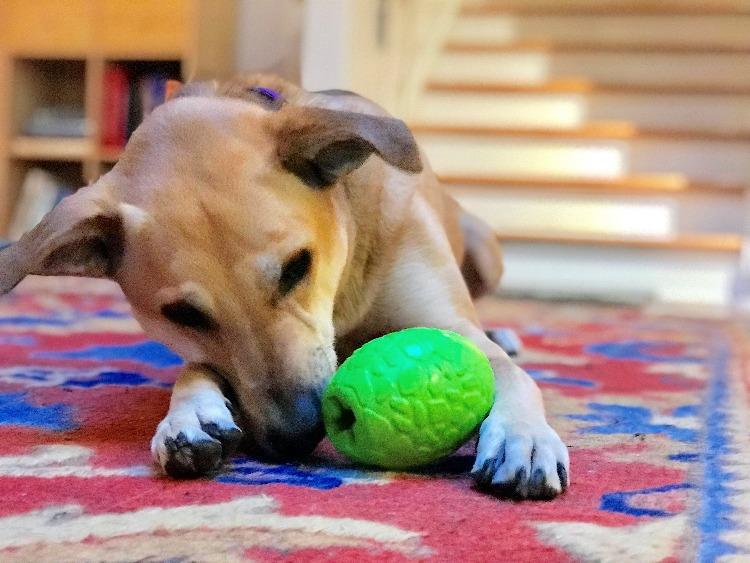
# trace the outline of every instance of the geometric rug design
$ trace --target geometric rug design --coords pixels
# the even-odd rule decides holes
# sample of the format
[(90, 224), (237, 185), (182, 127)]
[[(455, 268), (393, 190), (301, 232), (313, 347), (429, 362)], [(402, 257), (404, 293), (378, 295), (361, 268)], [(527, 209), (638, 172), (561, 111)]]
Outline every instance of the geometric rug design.
[(106, 281), (30, 278), (0, 301), (0, 522), (0, 561), (414, 561), (705, 561), (750, 559), (750, 448), (748, 418), (749, 367), (747, 327), (732, 320), (691, 319), (652, 314), (634, 308), (489, 299), (478, 306), (485, 325), (514, 327), (525, 345), (518, 362), (537, 380), (545, 395), (549, 419), (571, 449), (571, 487), (565, 495), (551, 502), (518, 502), (496, 499), (473, 490), (469, 474), (474, 446), (470, 443), (440, 464), (418, 472), (367, 472), (345, 462), (325, 441), (305, 464), (267, 465), (239, 455), (224, 472), (211, 480), (177, 481), (158, 475), (151, 463), (148, 441), (168, 406), (170, 387), (181, 362), (175, 354), (143, 336), (118, 288)]

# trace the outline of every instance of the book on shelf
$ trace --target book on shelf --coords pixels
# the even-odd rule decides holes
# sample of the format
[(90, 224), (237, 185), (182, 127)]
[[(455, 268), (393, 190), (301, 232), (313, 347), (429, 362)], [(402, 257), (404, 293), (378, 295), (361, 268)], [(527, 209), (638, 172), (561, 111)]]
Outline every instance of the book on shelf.
[(167, 77), (160, 74), (154, 74), (141, 77), (138, 86), (140, 95), (140, 99), (142, 118), (146, 116), (165, 100), (166, 94)]
[(106, 69), (104, 75), (104, 87), (101, 130), (101, 143), (106, 148), (122, 148), (126, 143), (129, 137), (147, 115), (164, 100), (165, 96), (167, 77), (160, 73), (139, 73), (132, 71), (123, 65), (115, 64), (109, 64)]
[(103, 102), (101, 118), (101, 143), (106, 147), (123, 147), (127, 140), (127, 121), (129, 100), (128, 76), (125, 68), (118, 65), (108, 65), (104, 73), (104, 83)]
[(31, 229), (66, 196), (72, 193), (73, 189), (67, 185), (56, 176), (45, 170), (38, 168), (32, 168), (26, 173), (11, 219), (8, 231), (8, 239), (17, 241), (23, 234)]
[(24, 135), (42, 137), (86, 137), (88, 130), (88, 124), (83, 107), (62, 106), (41, 106), (34, 109), (29, 117), (25, 122), (22, 129)]

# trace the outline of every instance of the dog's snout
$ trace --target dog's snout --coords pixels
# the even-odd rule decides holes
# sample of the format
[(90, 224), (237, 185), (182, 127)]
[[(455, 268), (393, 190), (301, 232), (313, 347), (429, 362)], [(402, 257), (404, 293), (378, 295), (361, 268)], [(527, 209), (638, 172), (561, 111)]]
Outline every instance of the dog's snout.
[(267, 445), (268, 453), (274, 457), (282, 459), (298, 459), (307, 455), (314, 450), (325, 434), (323, 424), (321, 402), (321, 392), (318, 388), (295, 393), (278, 405), (282, 415), (282, 419), (277, 427), (269, 430), (267, 437)]

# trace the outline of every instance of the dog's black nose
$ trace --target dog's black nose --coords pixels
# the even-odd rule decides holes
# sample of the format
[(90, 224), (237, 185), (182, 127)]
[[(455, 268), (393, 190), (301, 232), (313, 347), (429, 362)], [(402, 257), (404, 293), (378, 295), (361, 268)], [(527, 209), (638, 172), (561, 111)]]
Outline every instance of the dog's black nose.
[(322, 439), (325, 433), (322, 416), (321, 401), (321, 393), (319, 389), (314, 389), (290, 394), (289, 398), (278, 405), (282, 415), (282, 420), (278, 426), (269, 430), (267, 435), (266, 446), (267, 453), (275, 458), (288, 460), (301, 458), (311, 453)]

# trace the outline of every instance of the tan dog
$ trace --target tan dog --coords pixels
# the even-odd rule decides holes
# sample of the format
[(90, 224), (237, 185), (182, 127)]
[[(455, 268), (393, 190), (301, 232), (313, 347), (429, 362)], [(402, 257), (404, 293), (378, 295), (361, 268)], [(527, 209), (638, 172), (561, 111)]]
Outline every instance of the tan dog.
[(168, 344), (187, 361), (174, 387), (169, 410), (151, 442), (156, 462), (171, 476), (194, 476), (217, 470), (243, 434), (260, 452), (278, 459), (308, 455), (322, 437), (320, 394), (338, 362), (370, 338), (405, 327), (430, 326), (454, 330), (474, 340), (489, 357), (497, 379), (497, 401), (481, 428), (474, 474), (478, 485), (499, 494), (548, 499), (566, 489), (569, 472), (568, 451), (546, 421), (540, 392), (533, 381), (481, 329), (470, 297), (496, 287), (502, 269), (498, 245), (488, 227), (463, 212), (441, 188), (406, 126), (363, 98), (343, 92), (310, 93), (272, 77), (253, 76), (227, 84), (188, 84), (175, 99), (156, 109), (135, 132), (115, 169), (64, 201), (19, 242), (0, 253), (0, 292), (7, 292), (28, 274), (108, 277), (119, 283), (147, 334)]

